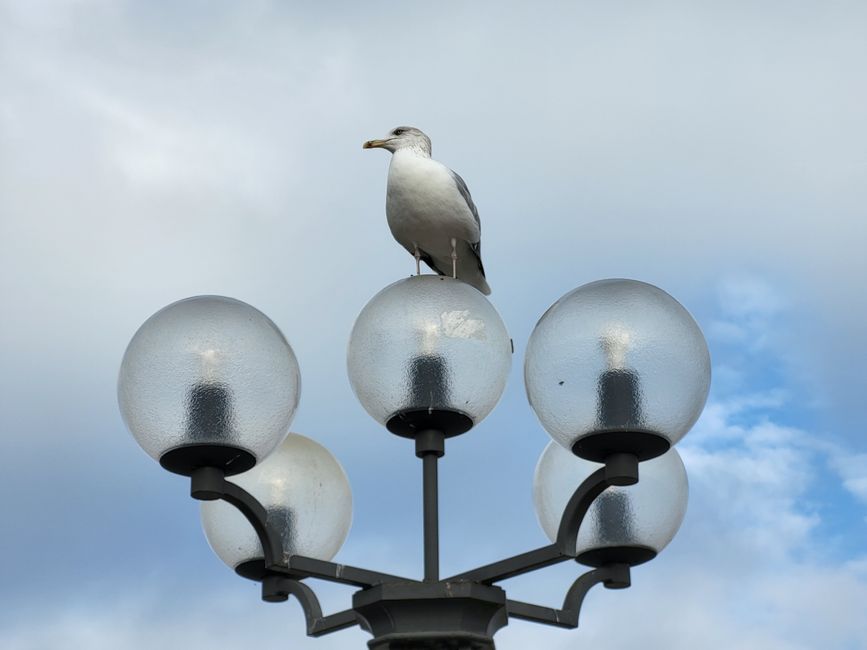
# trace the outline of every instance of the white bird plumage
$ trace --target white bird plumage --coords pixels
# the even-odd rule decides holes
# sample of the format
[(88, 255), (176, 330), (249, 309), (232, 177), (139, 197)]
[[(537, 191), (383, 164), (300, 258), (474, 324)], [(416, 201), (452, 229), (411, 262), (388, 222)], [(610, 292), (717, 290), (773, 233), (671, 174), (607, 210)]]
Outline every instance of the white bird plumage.
[(416, 272), (420, 271), (419, 262), (423, 261), (439, 275), (451, 275), (475, 287), (485, 294), (490, 294), (481, 259), (480, 244), (481, 227), (478, 213), (466, 184), (460, 176), (441, 163), (431, 158), (431, 141), (421, 130), (403, 125), (392, 130), (385, 139), (366, 141), (363, 148), (383, 148), (393, 153), (389, 168), (386, 201), (387, 220), (394, 238), (417, 259)]

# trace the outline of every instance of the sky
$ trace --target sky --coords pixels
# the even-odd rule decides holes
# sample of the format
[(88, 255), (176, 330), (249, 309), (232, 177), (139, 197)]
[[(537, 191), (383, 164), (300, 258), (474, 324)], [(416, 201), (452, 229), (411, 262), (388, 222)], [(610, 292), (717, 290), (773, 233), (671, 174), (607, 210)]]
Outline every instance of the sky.
[[(577, 631), (562, 631), (514, 621), (496, 636), (498, 648), (853, 650), (867, 647), (867, 411), (863, 395), (866, 340), (867, 67), (867, 6), (857, 1), (741, 2), (331, 3), (0, 0), (0, 459), (4, 494), (0, 538), (0, 647), (8, 650), (150, 648), (361, 648), (368, 637), (358, 629), (308, 640), (298, 603), (263, 604), (253, 583), (237, 577), (208, 549), (186, 481), (164, 471), (137, 447), (117, 412), (116, 377), (125, 346), (144, 319), (174, 300), (201, 294), (229, 295), (260, 308), (283, 330), (299, 359), (304, 390), (292, 429), (326, 445), (346, 469), (354, 496), (353, 526), (336, 560), (398, 574), (421, 575), (420, 468), (409, 443), (385, 432), (355, 401), (344, 369), (347, 339), (357, 313), (379, 289), (414, 272), (414, 261), (390, 237), (383, 210), (388, 153), (360, 146), (399, 124), (417, 125), (432, 138), (434, 156), (464, 176), (480, 212), (491, 299), (516, 343), (512, 372), (499, 406), (469, 434), (450, 442), (441, 466), (442, 573), (454, 573), (545, 544), (532, 507), (532, 472), (548, 438), (527, 404), (521, 371), (527, 339), (541, 313), (565, 292), (596, 279), (626, 276), (659, 285), (689, 309), (706, 334), (713, 362), (713, 386), (702, 418), (678, 446), (690, 479), (690, 502), (681, 531), (655, 561), (635, 569), (630, 590), (591, 590)], [(556, 606), (578, 573), (571, 563), (505, 583), (513, 597)], [(352, 590), (316, 585), (327, 612), (347, 608)]]

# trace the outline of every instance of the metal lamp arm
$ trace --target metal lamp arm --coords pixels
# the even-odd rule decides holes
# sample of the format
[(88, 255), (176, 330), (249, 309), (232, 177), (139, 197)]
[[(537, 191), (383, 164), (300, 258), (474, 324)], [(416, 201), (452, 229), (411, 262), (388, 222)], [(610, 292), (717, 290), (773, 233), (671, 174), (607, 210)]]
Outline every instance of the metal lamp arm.
[(578, 627), (581, 607), (585, 596), (592, 587), (600, 583), (604, 584), (607, 588), (618, 589), (630, 586), (630, 567), (625, 564), (611, 564), (587, 572), (579, 577), (570, 588), (560, 609), (549, 608), (519, 601), (507, 600), (507, 606), (509, 617), (571, 629)]
[(580, 526), (594, 500), (606, 489), (611, 486), (626, 486), (636, 484), (639, 479), (639, 463), (636, 455), (625, 453), (614, 453), (607, 458), (603, 467), (592, 473), (575, 491), (566, 506), (560, 520), (556, 544), (563, 554), (574, 557)]
[(198, 468), (191, 476), (191, 496), (198, 500), (223, 500), (237, 508), (255, 529), (264, 553), (265, 567), (271, 572), (262, 580), (262, 598), (269, 602), (283, 602), (291, 595), (300, 601), (305, 617), (308, 636), (319, 636), (354, 626), (358, 623), (354, 611), (348, 610), (327, 616), (323, 616), (319, 600), (311, 588), (299, 581), (298, 577), (316, 577), (359, 586), (369, 586), (375, 582), (368, 583), (371, 578), (387, 577), (351, 567), (346, 567), (299, 556), (292, 556), (295, 566), (291, 568), (292, 575), (285, 575), (291, 570), (282, 557), (282, 543), (276, 532), (267, 526), (267, 511), (248, 491), (225, 479), (225, 475), (218, 468)]
[(409, 579), (359, 568), (347, 565), (343, 565), (298, 555), (292, 555), (287, 559), (283, 557), (282, 543), (277, 533), (267, 525), (267, 512), (254, 496), (235, 484), (227, 480), (220, 470), (213, 468), (199, 468), (191, 475), (191, 496), (198, 500), (224, 500), (238, 509), (254, 527), (264, 552), (265, 567), (270, 571), (297, 579), (309, 577), (366, 588), (379, 584), (396, 581), (407, 582), (416, 582)]
[(348, 565), (341, 564), (298, 555), (293, 555), (288, 558), (286, 568), (274, 568), (278, 571), (285, 572), (294, 577), (314, 578), (337, 583), (364, 588), (369, 588), (379, 584), (395, 582), (412, 583), (417, 583), (418, 581), (394, 575), (382, 573)]
[(581, 524), (594, 500), (612, 484), (607, 477), (604, 467), (595, 471), (579, 485), (568, 502), (561, 517), (555, 544), (560, 553), (568, 557), (574, 557), (576, 553), (577, 538)]
[(194, 471), (191, 476), (191, 496), (198, 500), (224, 500), (238, 509), (252, 525), (258, 537), (263, 550), (266, 569), (285, 566), (282, 549), (282, 543), (278, 534), (267, 525), (267, 512), (257, 499), (238, 485), (226, 480), (224, 473), (219, 468), (203, 467)]
[(595, 471), (578, 486), (567, 504), (561, 517), (557, 538), (554, 544), (540, 548), (450, 577), (447, 581), (464, 580), (490, 584), (568, 560), (575, 557), (578, 533), (581, 524), (594, 500), (609, 486), (633, 484), (638, 481), (638, 468), (637, 457), (627, 454), (615, 454), (607, 460), (605, 466)]
[(262, 583), (262, 599), (268, 602), (282, 602), (287, 600), (289, 596), (294, 596), (302, 606), (306, 623), (306, 632), (308, 636), (320, 636), (354, 626), (358, 623), (354, 610), (346, 610), (327, 616), (323, 616), (321, 606), (317, 597), (311, 588), (298, 580), (276, 574), (266, 576)]

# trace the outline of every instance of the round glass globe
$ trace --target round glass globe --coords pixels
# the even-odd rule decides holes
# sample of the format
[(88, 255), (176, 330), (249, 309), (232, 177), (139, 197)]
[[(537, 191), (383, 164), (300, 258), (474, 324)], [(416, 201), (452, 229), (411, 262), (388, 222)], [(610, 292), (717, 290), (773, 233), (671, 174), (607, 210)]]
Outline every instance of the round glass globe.
[(197, 467), (207, 465), (222, 467), (228, 475), (244, 471), (267, 456), (285, 437), (294, 416), (300, 394), (300, 375), (297, 361), (291, 347), (275, 324), (261, 312), (246, 303), (222, 296), (198, 296), (176, 302), (155, 313), (139, 328), (126, 349), (119, 373), (118, 400), (124, 421), (141, 447), (170, 471), (188, 474)]
[[(597, 567), (609, 562), (622, 562), (634, 565), (652, 559), (671, 541), (682, 523), (688, 500), (688, 481), (683, 463), (675, 448), (671, 448), (667, 453), (639, 464), (639, 483), (626, 487), (611, 486), (595, 499), (579, 529), (576, 551), (578, 562)], [(556, 540), (562, 514), (569, 500), (581, 482), (603, 465), (577, 457), (552, 440), (543, 452), (536, 467), (533, 491), (534, 504), (540, 525), (552, 542)]]
[[(284, 560), (293, 554), (327, 561), (333, 558), (346, 539), (352, 520), (352, 497), (349, 482), (340, 464), (329, 451), (315, 441), (291, 432), (271, 455), (250, 471), (234, 476), (231, 480), (254, 496), (267, 511), (267, 525), (277, 531), (282, 542)], [(264, 554), (254, 528), (236, 508), (224, 501), (203, 501), (201, 505), (201, 521), (209, 544), (222, 561), (245, 577), (260, 579), (264, 574)]]
[(524, 371), (528, 399), (543, 426), (554, 440), (582, 457), (602, 461), (607, 454), (623, 451), (636, 454), (643, 460), (660, 454), (686, 434), (700, 415), (709, 392), (711, 368), (707, 344), (696, 322), (683, 306), (660, 288), (636, 280), (610, 279), (589, 283), (568, 293), (551, 306), (538, 322), (528, 342)]
[[(511, 365), (511, 340), (501, 318), (489, 301), (472, 286), (449, 277), (420, 274), (397, 282), (380, 291), (362, 310), (353, 327), (348, 348), (348, 374), (354, 392), (368, 413), (395, 434), (410, 436), (417, 430), (428, 426), (441, 429), (447, 436), (462, 433), (481, 421), (494, 407), (503, 392)], [(427, 415), (436, 419), (428, 423)]]

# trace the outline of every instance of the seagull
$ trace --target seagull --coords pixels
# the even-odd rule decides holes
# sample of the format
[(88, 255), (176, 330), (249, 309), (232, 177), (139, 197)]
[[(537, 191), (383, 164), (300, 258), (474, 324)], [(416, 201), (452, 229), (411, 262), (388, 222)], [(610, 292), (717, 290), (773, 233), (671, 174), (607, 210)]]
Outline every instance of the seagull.
[(407, 126), (395, 127), (384, 139), (366, 141), (363, 145), (363, 149), (382, 148), (392, 153), (387, 184), (386, 211), (388, 224), (394, 237), (416, 260), (416, 273), (420, 275), (420, 262), (424, 261), (436, 273), (460, 279), (487, 295), (491, 292), (486, 280), (480, 252), (480, 219), (466, 183), (459, 175), (431, 157), (431, 139), (419, 129)]

